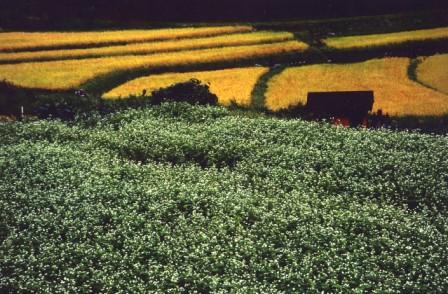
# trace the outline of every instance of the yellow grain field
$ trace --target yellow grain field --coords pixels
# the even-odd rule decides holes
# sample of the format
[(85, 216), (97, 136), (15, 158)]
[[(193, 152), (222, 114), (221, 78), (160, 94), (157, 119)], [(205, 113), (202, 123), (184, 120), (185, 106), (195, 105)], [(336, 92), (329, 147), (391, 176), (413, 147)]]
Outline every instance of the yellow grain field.
[(98, 46), (104, 44), (143, 42), (166, 40), (181, 38), (185, 38), (213, 36), (230, 33), (247, 32), (253, 29), (249, 26), (221, 26), (219, 27), (176, 28), (162, 29), (140, 30), (126, 30), (93, 32), (16, 32), (0, 33), (0, 51), (21, 51), (29, 49), (74, 46), (79, 47), (86, 46)]
[(149, 55), (144, 55), (109, 57), (75, 60), (19, 63), (20, 64), (8, 64), (0, 65), (0, 80), (4, 79), (18, 86), (29, 88), (37, 88), (55, 90), (64, 90), (78, 87), (85, 82), (98, 76), (110, 73), (115, 71), (130, 70), (141, 68), (161, 68), (165, 69), (174, 68), (178, 66), (192, 66), (210, 64), (210, 65), (222, 62), (231, 62), (237, 64), (242, 61), (257, 58), (299, 53), (306, 49), (307, 45), (301, 42), (295, 41), (279, 42), (279, 43), (245, 46), (218, 48)]
[(269, 68), (261, 67), (250, 67), (246, 68), (238, 68), (210, 71), (158, 74), (140, 78), (133, 80), (118, 87), (105, 94), (103, 97), (109, 99), (124, 98), (134, 95), (141, 95), (144, 89), (149, 93), (155, 90), (169, 86), (176, 83), (188, 81), (193, 78), (205, 83), (209, 84), (211, 92), (217, 95), (220, 104), (227, 106), (234, 102), (241, 106), (249, 106), (251, 103), (251, 95), (254, 87), (260, 76), (267, 72)]
[(5, 62), (17, 61), (50, 60), (56, 60), (95, 57), (137, 54), (148, 54), (164, 52), (199, 49), (229, 46), (237, 46), (278, 42), (285, 41), (294, 39), (294, 34), (287, 32), (280, 32), (260, 31), (260, 32), (233, 34), (228, 34), (212, 37), (189, 39), (172, 40), (159, 42), (143, 43), (136, 43), (124, 45), (79, 49), (51, 50), (22, 52), (6, 53), (0, 53), (0, 61)]
[(299, 104), (306, 104), (308, 92), (319, 91), (340, 91), (363, 90), (373, 90), (375, 96), (374, 111), (381, 109), (393, 116), (416, 115), (437, 115), (448, 114), (448, 96), (441, 93), (422, 86), (415, 82), (408, 79), (407, 70), (411, 60), (407, 58), (384, 58), (358, 63), (340, 65), (332, 64), (323, 64), (289, 68), (271, 79), (268, 84), (265, 103), (268, 109), (275, 111)]
[(429, 57), (423, 59), (422, 63), (418, 66), (417, 71), (417, 79), (423, 83), (448, 95), (448, 54), (442, 54), (440, 55), (436, 55)]
[(382, 46), (397, 44), (413, 41), (420, 41), (440, 39), (448, 39), (448, 27), (442, 27), (442, 28), (408, 31), (393, 33), (382, 34), (364, 35), (340, 37), (335, 37), (324, 39), (323, 41), (329, 48), (343, 49), (360, 48)]

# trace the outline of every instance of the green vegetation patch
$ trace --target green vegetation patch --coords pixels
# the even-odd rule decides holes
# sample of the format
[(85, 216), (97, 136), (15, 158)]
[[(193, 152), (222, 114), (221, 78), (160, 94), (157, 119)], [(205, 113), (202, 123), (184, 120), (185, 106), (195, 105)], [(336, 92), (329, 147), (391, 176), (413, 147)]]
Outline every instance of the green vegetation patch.
[(351, 291), (406, 292), (445, 292), (448, 288), (448, 220), (448, 158), (447, 137), (404, 132), (355, 130), (299, 121), (287, 121), (263, 117), (247, 118), (224, 108), (166, 103), (143, 110), (129, 110), (103, 117), (96, 116), (70, 123), (54, 121), (0, 123), (0, 292), (149, 292), (221, 292), (230, 291), (253, 292), (347, 292)]

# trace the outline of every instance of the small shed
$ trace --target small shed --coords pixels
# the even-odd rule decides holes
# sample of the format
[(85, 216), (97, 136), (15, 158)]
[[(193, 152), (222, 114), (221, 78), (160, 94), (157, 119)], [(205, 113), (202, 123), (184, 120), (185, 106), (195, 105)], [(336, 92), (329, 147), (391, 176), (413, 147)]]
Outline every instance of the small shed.
[(324, 119), (322, 118), (348, 121), (349, 126), (358, 126), (367, 120), (368, 114), (372, 109), (374, 101), (374, 95), (373, 91), (338, 91), (334, 92), (309, 92), (308, 94), (306, 108), (308, 112), (312, 113), (315, 118)]

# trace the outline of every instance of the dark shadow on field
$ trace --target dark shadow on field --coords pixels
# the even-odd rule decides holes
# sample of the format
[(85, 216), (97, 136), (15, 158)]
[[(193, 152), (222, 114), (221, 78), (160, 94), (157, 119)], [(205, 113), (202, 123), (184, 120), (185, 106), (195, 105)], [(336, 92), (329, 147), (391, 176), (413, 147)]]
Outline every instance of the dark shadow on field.
[(411, 130), (415, 130), (426, 133), (443, 134), (445, 135), (448, 134), (448, 115), (441, 116), (414, 116), (392, 117), (391, 120), (391, 129), (402, 130), (408, 129)]
[(140, 164), (156, 163), (163, 164), (168, 164), (172, 166), (191, 165), (196, 165), (203, 169), (213, 168), (220, 169), (226, 168), (233, 169), (242, 158), (237, 154), (218, 154), (214, 153), (211, 155), (212, 151), (208, 150), (195, 149), (191, 149), (187, 147), (177, 146), (183, 151), (178, 154), (177, 153), (160, 155), (161, 154), (152, 154), (146, 150), (137, 150), (123, 149), (117, 150), (121, 158)]
[[(385, 116), (385, 118), (380, 121), (377, 120), (377, 113), (370, 113), (367, 117), (367, 124), (369, 129), (384, 128), (399, 131), (410, 130), (425, 133), (445, 135), (448, 134), (448, 115), (436, 116), (390, 116), (392, 117)], [(312, 114), (308, 112), (305, 105), (300, 104), (295, 106), (275, 112), (265, 111), (270, 116), (271, 116), (283, 119), (297, 119), (311, 121), (316, 121), (316, 118)], [(341, 123), (336, 122), (330, 118), (317, 119), (319, 120), (337, 125)]]

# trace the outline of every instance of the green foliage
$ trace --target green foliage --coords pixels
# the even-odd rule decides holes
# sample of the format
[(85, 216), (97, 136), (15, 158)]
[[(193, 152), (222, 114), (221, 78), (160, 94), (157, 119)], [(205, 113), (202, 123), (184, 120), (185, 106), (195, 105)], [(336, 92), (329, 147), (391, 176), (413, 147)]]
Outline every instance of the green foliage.
[(49, 94), (45, 95), (40, 95), (33, 106), (32, 113), (42, 118), (58, 118), (66, 120), (73, 120), (76, 113), (77, 115), (81, 114), (94, 111), (92, 110), (100, 111), (104, 109), (103, 102), (99, 97), (92, 97), (90, 96), (82, 90), (76, 90), (75, 93)]
[[(184, 102), (192, 104), (208, 104), (213, 105), (217, 104), (218, 99), (216, 95), (210, 92), (209, 86), (196, 79), (190, 79), (189, 81), (172, 84), (170, 86), (153, 91), (146, 96), (146, 92), (141, 96), (133, 96), (125, 99), (111, 100), (101, 100), (101, 109), (106, 109), (110, 112), (120, 110), (127, 108), (141, 108), (160, 104), (164, 102), (172, 101), (179, 102)], [(91, 108), (92, 111), (99, 108)]]
[(446, 292), (448, 288), (448, 198), (448, 137), (382, 130), (371, 131), (334, 127), (324, 124), (299, 121), (287, 121), (264, 117), (250, 118), (237, 115), (221, 107), (194, 106), (184, 103), (163, 103), (143, 110), (132, 109), (105, 116), (96, 116), (69, 124), (57, 121), (18, 122), (0, 125), (0, 272), (0, 292), (238, 292)]
[(202, 104), (207, 104), (216, 105), (218, 100), (217, 96), (209, 91), (209, 86), (196, 79), (191, 79), (188, 81), (175, 84), (168, 87), (156, 90), (151, 93), (151, 99), (152, 103), (157, 104), (167, 101), (186, 102)]
[(191, 79), (189, 81), (175, 84), (152, 92), (149, 96), (142, 96), (130, 97), (129, 99), (107, 100), (102, 99), (97, 95), (89, 93), (82, 89), (75, 90), (73, 93), (47, 93), (41, 94), (36, 98), (32, 93), (16, 87), (5, 81), (0, 83), (0, 115), (12, 115), (19, 118), (21, 106), (24, 106), (24, 112), (28, 115), (35, 115), (41, 118), (56, 118), (64, 120), (72, 120), (77, 116), (89, 119), (95, 113), (105, 114), (118, 111), (129, 108), (141, 108), (156, 105), (168, 101), (186, 102), (193, 104), (209, 104), (213, 105), (217, 104), (218, 99), (216, 95), (210, 92), (209, 86), (196, 79)]

